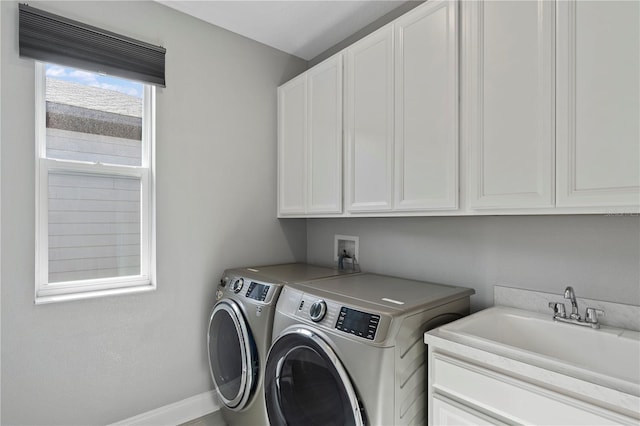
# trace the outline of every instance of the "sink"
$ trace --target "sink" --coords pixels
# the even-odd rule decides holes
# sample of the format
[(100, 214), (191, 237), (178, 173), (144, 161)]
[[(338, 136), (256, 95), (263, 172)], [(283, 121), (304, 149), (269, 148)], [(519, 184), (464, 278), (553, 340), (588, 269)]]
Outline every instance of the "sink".
[(597, 330), (585, 327), (553, 321), (551, 313), (547, 315), (513, 308), (497, 306), (474, 314), (439, 328), (435, 332), (445, 337), (500, 354), (542, 366), (567, 372), (573, 372), (576, 377), (585, 377), (640, 396), (640, 332), (604, 326)]

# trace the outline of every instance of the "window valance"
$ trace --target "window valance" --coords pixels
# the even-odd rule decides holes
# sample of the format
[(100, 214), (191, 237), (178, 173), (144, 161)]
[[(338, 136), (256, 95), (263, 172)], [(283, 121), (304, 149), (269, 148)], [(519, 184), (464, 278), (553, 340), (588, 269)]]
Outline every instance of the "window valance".
[(46, 62), (69, 66), (112, 75), (165, 87), (165, 59), (166, 49), (50, 13), (24, 4), (19, 4), (19, 53), (21, 57), (27, 57)]

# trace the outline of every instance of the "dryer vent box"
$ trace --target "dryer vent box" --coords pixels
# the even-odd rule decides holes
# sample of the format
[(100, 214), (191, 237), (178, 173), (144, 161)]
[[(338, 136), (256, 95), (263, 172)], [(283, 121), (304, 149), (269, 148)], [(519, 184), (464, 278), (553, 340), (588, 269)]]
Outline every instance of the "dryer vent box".
[(357, 262), (360, 263), (359, 252), (359, 237), (355, 236), (339, 235), (334, 235), (334, 261), (339, 262), (339, 256), (346, 253), (347, 257), (342, 261), (345, 263), (352, 263), (354, 255)]

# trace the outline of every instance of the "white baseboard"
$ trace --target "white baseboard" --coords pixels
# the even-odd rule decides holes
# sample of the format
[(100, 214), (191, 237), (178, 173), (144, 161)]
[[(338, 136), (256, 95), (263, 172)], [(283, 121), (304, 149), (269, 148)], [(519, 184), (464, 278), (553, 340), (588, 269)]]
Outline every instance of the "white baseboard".
[(153, 410), (115, 423), (109, 426), (174, 426), (203, 416), (213, 412), (219, 410), (220, 404), (215, 391), (209, 391), (191, 397)]

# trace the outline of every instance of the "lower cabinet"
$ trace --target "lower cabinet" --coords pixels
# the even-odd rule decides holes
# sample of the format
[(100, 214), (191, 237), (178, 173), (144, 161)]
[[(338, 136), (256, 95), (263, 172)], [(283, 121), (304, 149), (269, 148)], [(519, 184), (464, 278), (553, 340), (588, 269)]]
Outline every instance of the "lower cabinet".
[(602, 425), (639, 424), (638, 420), (591, 403), (574, 397), (568, 392), (564, 393), (541, 386), (544, 381), (543, 377), (529, 381), (517, 371), (499, 370), (496, 366), (466, 361), (430, 350), (429, 361), (430, 372), (429, 407), (431, 425), (497, 424), (578, 425)]

